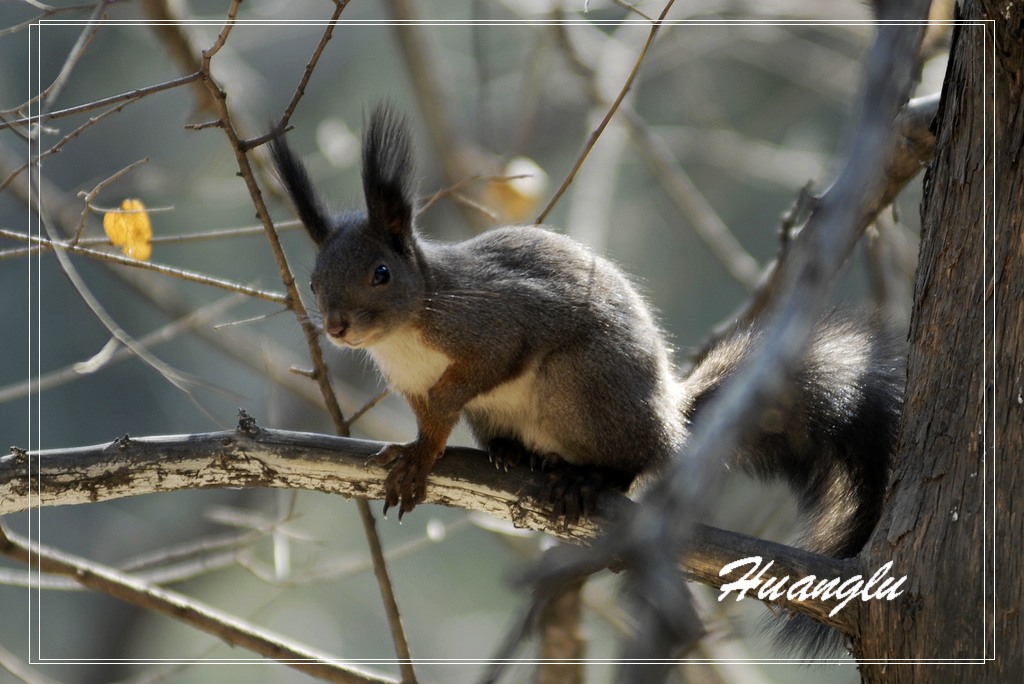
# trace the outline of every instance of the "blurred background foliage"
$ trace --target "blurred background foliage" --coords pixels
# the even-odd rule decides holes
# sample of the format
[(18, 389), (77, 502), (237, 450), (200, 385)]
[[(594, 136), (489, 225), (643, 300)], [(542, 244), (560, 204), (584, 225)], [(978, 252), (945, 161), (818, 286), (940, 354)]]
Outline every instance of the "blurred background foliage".
[[(695, 0), (676, 4), (668, 19), (697, 21), (663, 27), (618, 115), (546, 222), (612, 256), (643, 285), (684, 359), (748, 297), (752, 281), (740, 282), (694, 231), (695, 224), (727, 225), (751, 265), (766, 266), (778, 249), (780, 220), (806, 182), (823, 191), (843, 157), (862, 55), (872, 34), (863, 3)], [(462, 183), (422, 212), (420, 230), (436, 240), (461, 240), (497, 222), (531, 222), (566, 175), (627, 76), (650, 30), (642, 15), (610, 0), (476, 0), (472, 2), (352, 0), (295, 110), (290, 138), (333, 208), (361, 206), (357, 141), (364, 114), (376, 99), (390, 98), (406, 111), (416, 134), (423, 197)], [(16, 240), (0, 240), (0, 278), (5, 326), (0, 364), (0, 432), (7, 444), (43, 448), (103, 443), (119, 436), (200, 432), (232, 427), (239, 406), (269, 427), (333, 432), (312, 382), (288, 369), (310, 367), (295, 318), (276, 305), (150, 272), (72, 257), (89, 288), (118, 324), (138, 339), (212, 303), (220, 307), (190, 330), (151, 348), (158, 358), (196, 380), (190, 397), (135, 357), (87, 372), (111, 338), (49, 253), (27, 257)], [(339, 657), (363, 660), (394, 658), (358, 517), (350, 501), (306, 491), (192, 491), (38, 511), (33, 530), (44, 543), (112, 565), (181, 568), (175, 588)], [(196, 235), (258, 225), (232, 151), (219, 128), (186, 128), (213, 119), (196, 84), (147, 95), (90, 126), (41, 163), (41, 199), (56, 237), (77, 226), (87, 192), (134, 161), (147, 160), (99, 192), (93, 204), (106, 209), (136, 197), (150, 208), (155, 239), (152, 260), (258, 288), (283, 292), (264, 233), (197, 240)], [(44, 590), (29, 598), (23, 566), (0, 563), (0, 642), (10, 658), (26, 660), (30, 625), (39, 657), (95, 663), (36, 666), (36, 673), (62, 681), (306, 681), (305, 677), (168, 620), (83, 591)], [(399, 525), (382, 521), (381, 529), (414, 657), (445, 660), (487, 658), (521, 599), (506, 579), (547, 543), (455, 510), (423, 506)], [(237, 24), (213, 67), (245, 135), (259, 135), (283, 114), (334, 6), (324, 1), (253, 0), (242, 4)], [(102, 22), (48, 110), (58, 110), (174, 79), (188, 72), (150, 22), (154, 8), (170, 7), (195, 54), (213, 44), (228, 4), (222, 0), (105, 3)], [(37, 28), (24, 25), (41, 17), (37, 2), (5, 2), (0, 7), (0, 104), (5, 122), (20, 118), (33, 83), (50, 84), (61, 71), (94, 6), (52, 12)], [(913, 187), (876, 228), (849, 268), (837, 299), (885, 306), (897, 326), (905, 323), (916, 249), (918, 191)], [(799, 531), (789, 498), (737, 477), (722, 501), (718, 525), (786, 542)], [(758, 625), (759, 603), (717, 604), (714, 593), (696, 588), (711, 627), (697, 658), (770, 658)], [(29, 147), (22, 128), (0, 130), (0, 228), (26, 233), (37, 224), (26, 189)], [(725, 663), (684, 666), (680, 672), (694, 682), (854, 681), (854, 666), (818, 669)], [(613, 575), (594, 578), (584, 590), (587, 656), (613, 659), (623, 619), (616, 605)], [(379, 378), (363, 356), (327, 349), (336, 389), (347, 415), (379, 393)], [(407, 440), (416, 428), (404, 403), (391, 396), (354, 425), (356, 436)], [(304, 233), (282, 228), (285, 250), (300, 283), (307, 281), (314, 251)], [(478, 666), (440, 662), (418, 668), (423, 682), (469, 681)], [(102, 109), (48, 121), (38, 140), (44, 151)], [(69, 369), (75, 377), (29, 397), (21, 386), (28, 378)], [(261, 180), (277, 222), (295, 218), (263, 166)], [(251, 659), (254, 666), (157, 664), (161, 659)], [(520, 173), (525, 167), (534, 177), (520, 189), (471, 178)], [(939, 89), (942, 55), (925, 69), (923, 93)], [(610, 682), (614, 668), (593, 663), (586, 681)], [(86, 219), (84, 237), (103, 239), (100, 213)], [(410, 14), (436, 22), (396, 28), (389, 20)], [(664, 5), (640, 0), (636, 9), (655, 17)], [(27, 530), (27, 514), (7, 517), (12, 529)], [(452, 441), (470, 443), (463, 430)]]

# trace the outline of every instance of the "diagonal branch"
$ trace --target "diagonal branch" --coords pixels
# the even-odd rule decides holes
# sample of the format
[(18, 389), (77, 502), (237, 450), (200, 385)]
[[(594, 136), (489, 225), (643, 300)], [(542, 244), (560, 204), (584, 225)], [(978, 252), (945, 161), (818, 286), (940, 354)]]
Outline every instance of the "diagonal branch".
[(32, 164), (37, 164), (42, 160), (50, 156), (60, 153), (67, 144), (78, 137), (88, 129), (110, 115), (119, 113), (132, 101), (128, 101), (110, 108), (92, 117), (65, 135), (48, 149), (33, 156), (31, 160), (14, 169), (0, 184), (0, 191), (4, 190), (10, 184)]
[(384, 684), (394, 681), (341, 663), (336, 658), (313, 650), (179, 593), (138, 579), (133, 576), (73, 555), (37, 544), (10, 532), (0, 524), (0, 553), (30, 565), (40, 571), (70, 576), (86, 587), (106, 594), (130, 604), (171, 617), (222, 639), (228, 643), (244, 647), (262, 655), (276, 660), (321, 680), (346, 684)]
[[(887, 157), (893, 140), (893, 122), (907, 98), (914, 79), (916, 54), (923, 30), (923, 22), (907, 26), (879, 24), (873, 46), (866, 59), (861, 110), (848, 161), (828, 193), (822, 197), (803, 232), (795, 242), (779, 288), (775, 316), (766, 327), (762, 344), (719, 395), (710, 401), (702, 421), (696, 425), (682, 460), (652, 490), (639, 514), (626, 521), (617, 532), (636, 561), (637, 571), (631, 578), (641, 625), (637, 638), (625, 651), (633, 657), (658, 657), (674, 646), (674, 636), (663, 629), (673, 607), (653, 596), (645, 581), (690, 542), (689, 526), (707, 514), (722, 474), (721, 469), (767, 407), (775, 407), (802, 354), (807, 336), (825, 306), (830, 287), (884, 193)], [(927, 0), (879, 5), (879, 13), (914, 18), (927, 16)], [(610, 547), (622, 549), (622, 543), (609, 536)], [(660, 521), (667, 517), (676, 523), (669, 529)]]
[[(750, 291), (756, 286), (760, 270), (757, 262), (743, 246), (663, 145), (655, 140), (644, 121), (630, 107), (623, 109), (622, 121), (630, 134), (636, 152), (682, 215), (687, 219), (693, 230), (736, 281)], [(583, 78), (588, 96), (594, 106), (609, 107), (598, 85), (597, 72), (581, 57), (564, 24), (558, 23), (554, 28), (556, 39), (573, 69)]]
[(350, 0), (333, 0), (336, 8), (328, 21), (321, 39), (305, 67), (298, 85), (277, 126), (277, 130), (285, 130), (293, 114), (305, 92), (306, 87), (308, 83), (324, 49), (333, 36), (333, 32), (342, 13), (348, 5)]

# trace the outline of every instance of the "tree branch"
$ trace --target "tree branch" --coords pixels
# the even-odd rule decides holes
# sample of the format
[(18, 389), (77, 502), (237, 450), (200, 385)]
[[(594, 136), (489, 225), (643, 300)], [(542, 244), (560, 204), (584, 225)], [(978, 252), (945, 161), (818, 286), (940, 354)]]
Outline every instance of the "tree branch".
[[(386, 467), (365, 462), (383, 446), (379, 442), (308, 433), (259, 428), (244, 414), (237, 430), (210, 433), (132, 438), (125, 436), (108, 444), (30, 452), (14, 449), (11, 455), (0, 458), (0, 515), (27, 510), (32, 506), (71, 505), (184, 489), (236, 487), (300, 488), (352, 497), (383, 498)], [(425, 502), (478, 511), (512, 523), (517, 527), (541, 532), (575, 544), (585, 544), (598, 535), (609, 517), (634, 506), (624, 495), (605, 491), (599, 502), (600, 521), (587, 518), (569, 527), (551, 519), (547, 503), (548, 477), (525, 468), (513, 468), (507, 472), (495, 469), (481, 451), (463, 447), (449, 447), (431, 474)], [(739, 578), (740, 572), (719, 576), (722, 566), (753, 555), (773, 560), (772, 575), (796, 578), (812, 574), (820, 578), (846, 576), (855, 569), (849, 563), (729, 531), (698, 525), (693, 546), (681, 563), (687, 578), (716, 588)], [(846, 626), (844, 612), (828, 618), (836, 600), (790, 601), (784, 598), (778, 605), (817, 617), (837, 627)]]
[[(5, 386), (0, 386), (0, 404), (26, 397), (78, 380), (103, 368), (132, 357), (134, 352), (115, 338), (111, 337), (100, 351), (87, 358), (53, 371)], [(226, 297), (169, 323), (135, 341), (140, 347), (148, 349), (172, 339), (181, 334), (209, 324), (215, 317), (220, 315), (239, 302), (238, 297)]]

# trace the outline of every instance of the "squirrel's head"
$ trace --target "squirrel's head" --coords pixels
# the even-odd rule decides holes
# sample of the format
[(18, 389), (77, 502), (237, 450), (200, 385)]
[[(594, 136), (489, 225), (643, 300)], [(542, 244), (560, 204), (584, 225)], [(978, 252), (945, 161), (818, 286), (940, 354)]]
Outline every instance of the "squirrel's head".
[(271, 151), (279, 174), (309, 234), (316, 244), (318, 252), (310, 283), (323, 319), (323, 328), (329, 339), (339, 346), (368, 347), (411, 320), (423, 310), (425, 286), (414, 230), (414, 161), (409, 133), (402, 117), (386, 104), (379, 104), (373, 109), (363, 137), (362, 172), (366, 211), (332, 218), (324, 210), (303, 166), (280, 136), (271, 142)]

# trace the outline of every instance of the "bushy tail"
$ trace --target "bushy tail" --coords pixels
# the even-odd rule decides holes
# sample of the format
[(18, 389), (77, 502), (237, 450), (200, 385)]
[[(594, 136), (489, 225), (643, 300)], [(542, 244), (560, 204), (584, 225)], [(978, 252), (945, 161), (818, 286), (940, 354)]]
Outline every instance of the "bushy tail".
[[(739, 454), (738, 464), (763, 480), (784, 480), (797, 494), (801, 511), (809, 517), (809, 530), (802, 543), (810, 550), (839, 558), (854, 557), (867, 542), (880, 516), (902, 407), (905, 378), (905, 351), (903, 342), (869, 316), (835, 312), (822, 320), (812, 337), (804, 361), (779, 411), (762, 420), (763, 427)], [(691, 401), (687, 416), (694, 421), (707, 400), (727, 380), (757, 343), (759, 332), (754, 328), (738, 331), (708, 352), (682, 384)], [(809, 656), (831, 655), (843, 646), (839, 633), (802, 615), (788, 619), (777, 641), (783, 649)]]

